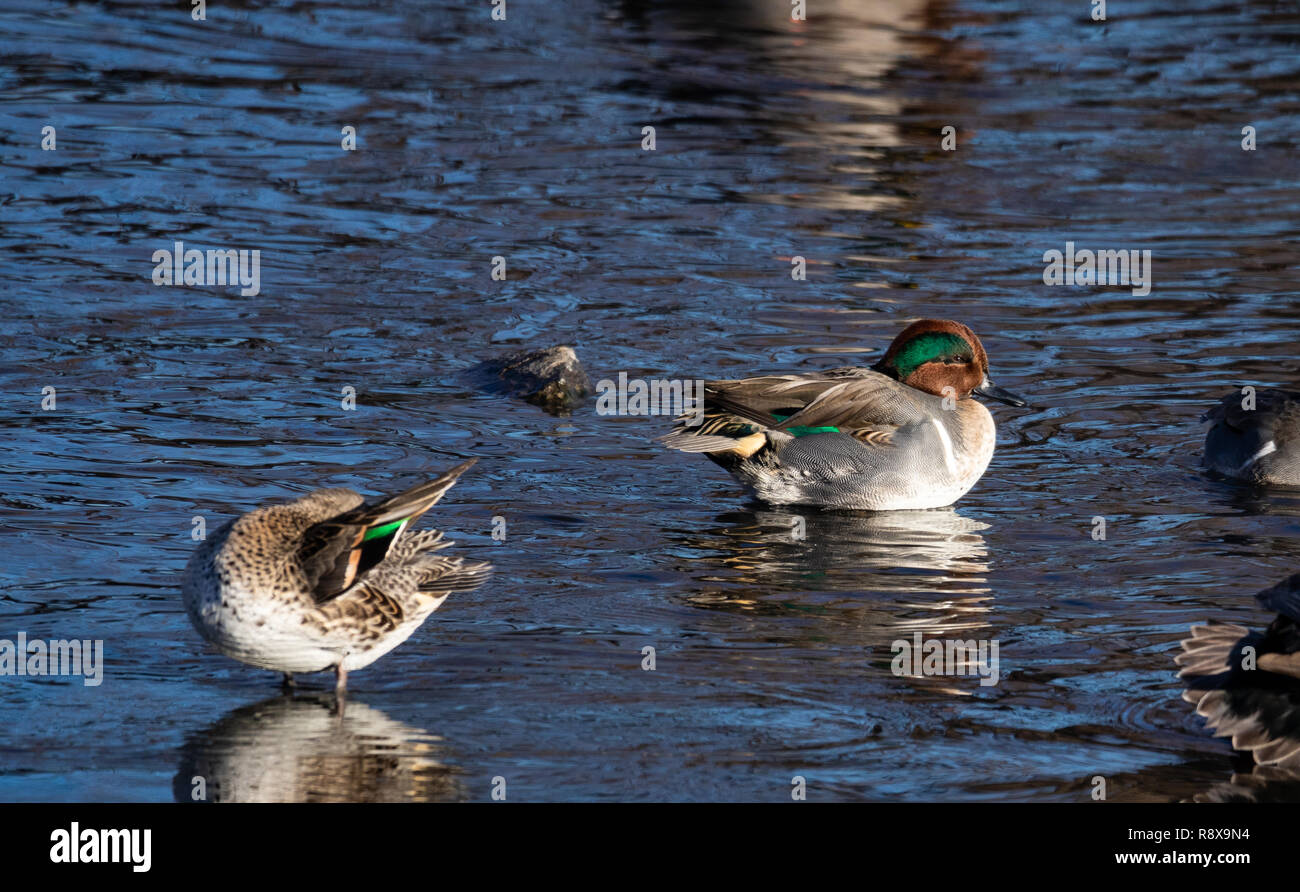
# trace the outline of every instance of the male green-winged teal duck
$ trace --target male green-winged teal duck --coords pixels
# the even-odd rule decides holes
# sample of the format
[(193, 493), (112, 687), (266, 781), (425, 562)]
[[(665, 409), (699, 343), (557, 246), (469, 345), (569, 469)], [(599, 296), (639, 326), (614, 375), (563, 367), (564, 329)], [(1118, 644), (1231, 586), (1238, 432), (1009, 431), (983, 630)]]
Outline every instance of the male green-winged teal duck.
[(821, 372), (705, 382), (703, 417), (692, 427), (690, 416), (682, 416), (673, 431), (659, 440), (672, 449), (702, 453), (752, 488), (759, 498), (771, 504), (794, 504), (847, 509), (887, 510), (936, 508), (952, 504), (973, 486), (988, 466), (995, 446), (995, 426), (990, 411), (970, 397), (976, 395), (1023, 407), (1026, 401), (989, 383), (986, 351), (970, 328), (950, 320), (922, 319), (906, 327), (873, 368), (844, 367)]
[(1251, 753), (1257, 764), (1300, 770), (1300, 574), (1293, 575), (1255, 597), (1264, 608), (1278, 614), (1264, 632), (1254, 632), (1240, 625), (1219, 623), (1191, 626), (1192, 637), (1180, 642), (1184, 651), (1175, 658), (1187, 687), (1182, 696), (1204, 717), (1216, 736), (1231, 736), (1233, 749)]
[(1300, 486), (1300, 393), (1274, 389), (1259, 389), (1249, 392), (1235, 391), (1222, 398), (1221, 402), (1206, 413), (1201, 420), (1213, 422), (1207, 432), (1203, 464), (1207, 468), (1229, 477), (1259, 484)]
[(474, 461), (470, 459), (430, 481), (370, 505), (351, 489), (320, 489), (290, 503), (261, 507), (228, 523), (198, 546), (188, 562), (182, 587), (187, 613), (198, 632), (226, 655), (253, 666), (284, 673), (286, 685), (293, 685), (293, 674), (335, 670), (337, 693), (344, 694), (348, 672), (367, 666), (407, 639), (452, 592), (473, 590), (487, 578), (491, 565), (436, 553), (450, 545), (437, 530), (408, 531), (411, 524), (435, 504)]

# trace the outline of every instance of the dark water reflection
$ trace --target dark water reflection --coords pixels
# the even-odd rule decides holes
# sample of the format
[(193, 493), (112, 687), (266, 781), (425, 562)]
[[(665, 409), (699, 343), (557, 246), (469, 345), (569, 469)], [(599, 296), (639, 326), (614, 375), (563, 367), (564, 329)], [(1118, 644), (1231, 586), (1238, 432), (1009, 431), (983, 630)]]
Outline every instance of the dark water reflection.
[[(515, 799), (788, 799), (792, 775), (808, 778), (810, 799), (1087, 799), (1099, 774), (1115, 799), (1184, 799), (1229, 781), (1235, 763), (1179, 698), (1171, 656), (1189, 624), (1211, 618), (1260, 626), (1251, 595), (1294, 570), (1300, 503), (1295, 493), (1247, 491), (1198, 472), (1199, 414), (1231, 386), (1296, 383), (1300, 329), (1295, 272), (1300, 15), (1280, 5), (1124, 3), (1103, 27), (1087, 21), (1087, 3), (819, 1), (806, 24), (787, 23), (782, 3), (511, 4), (508, 23), (491, 23), (486, 5), (222, 3), (203, 24), (153, 3), (16, 3), (0, 15), (0, 263), (3, 273), (0, 527), (7, 547), (0, 634), (105, 639), (105, 684), (9, 679), (0, 688), (0, 799), (172, 799), (172, 782), (201, 760), (239, 797), (486, 798), (499, 775)], [(983, 336), (997, 381), (1032, 398), (1033, 412), (996, 407), (1000, 445), (987, 475), (954, 510), (885, 517), (804, 513), (806, 537), (791, 538), (792, 514), (756, 506), (714, 466), (655, 446), (661, 419), (598, 417), (589, 406), (566, 418), (470, 389), (457, 373), (486, 353), (522, 344), (573, 343), (594, 376), (724, 376), (869, 362), (909, 318), (957, 317)], [(386, 492), (472, 454), (482, 461), (435, 513), (463, 549), (497, 564), (493, 583), (449, 602), (413, 640), (355, 678), (358, 727), (328, 731), (321, 707), (268, 701), (275, 680), (200, 649), (176, 592), (195, 514), (216, 523), (257, 503), (329, 484)], [(152, 286), (152, 252), (173, 242), (261, 250), (262, 292)], [(914, 632), (1000, 641), (1001, 682), (892, 675), (889, 644)], [(1085, 247), (1153, 250), (1155, 289), (1044, 287), (1041, 255), (1070, 239)], [(340, 151), (340, 128), (357, 126), (360, 151)], [(1240, 150), (1243, 125), (1258, 127), (1258, 151)], [(44, 125), (57, 127), (58, 151), (38, 149)], [(508, 281), (490, 279), (492, 256), (508, 257)], [(793, 255), (807, 258), (808, 282), (790, 280)], [(941, 151), (938, 132), (956, 126), (958, 151)], [(58, 411), (39, 411), (44, 386), (58, 389)], [(510, 522), (505, 544), (488, 536), (495, 515)], [(639, 149), (644, 125), (656, 126), (657, 151)], [(340, 409), (345, 386), (357, 388), (358, 410)], [(640, 669), (645, 646), (656, 647), (656, 671)], [(1091, 539), (1094, 516), (1107, 519), (1106, 541)]]

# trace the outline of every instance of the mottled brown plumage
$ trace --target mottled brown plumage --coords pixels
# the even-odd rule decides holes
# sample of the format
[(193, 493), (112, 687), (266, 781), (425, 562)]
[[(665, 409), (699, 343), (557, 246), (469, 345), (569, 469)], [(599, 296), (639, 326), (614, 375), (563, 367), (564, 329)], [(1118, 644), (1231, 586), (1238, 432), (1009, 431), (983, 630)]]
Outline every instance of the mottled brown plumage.
[(341, 693), (347, 672), (370, 664), (406, 639), (454, 591), (473, 590), (488, 576), (490, 566), (436, 553), (450, 545), (438, 531), (409, 532), (410, 524), (433, 506), (473, 462), (468, 460), (433, 480), (367, 506), (359, 494), (347, 489), (321, 489), (288, 504), (261, 507), (225, 525), (197, 548), (187, 567), (182, 589), (188, 613), (197, 630), (223, 653), (248, 664), (285, 673), (288, 682), (295, 673), (335, 669)]

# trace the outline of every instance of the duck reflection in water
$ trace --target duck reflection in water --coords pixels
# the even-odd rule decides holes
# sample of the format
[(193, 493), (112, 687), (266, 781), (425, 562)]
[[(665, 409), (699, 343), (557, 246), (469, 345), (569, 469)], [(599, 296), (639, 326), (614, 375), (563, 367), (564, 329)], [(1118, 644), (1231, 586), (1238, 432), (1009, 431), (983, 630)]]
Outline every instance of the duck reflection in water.
[(715, 518), (721, 525), (700, 531), (665, 533), (680, 540), (688, 559), (678, 568), (702, 584), (685, 597), (695, 606), (766, 611), (815, 609), (833, 598), (838, 609), (858, 615), (855, 625), (866, 630), (871, 643), (887, 644), (902, 632), (948, 633), (983, 627), (990, 597), (988, 548), (982, 533), (989, 525), (962, 515), (950, 508), (921, 511), (867, 512), (820, 511), (813, 509), (774, 510), (763, 507), (752, 511), (723, 514)]
[(990, 527), (947, 508), (922, 511), (858, 512), (758, 508), (752, 511), (721, 514), (716, 519), (720, 526), (691, 532), (688, 540), (692, 550), (705, 553), (681, 569), (702, 569), (712, 563), (728, 571), (727, 577), (736, 582), (800, 584), (816, 578), (819, 587), (844, 591), (956, 589), (965, 595), (981, 595), (989, 591), (983, 584), (989, 568), (987, 545), (981, 533)]
[(208, 728), (191, 733), (182, 749), (181, 763), (172, 785), (177, 802), (335, 802), (454, 801), (466, 798), (455, 769), (441, 762), (446, 749), (439, 738), (396, 721), (362, 703), (351, 701), (340, 715), (331, 696), (280, 696), (236, 709)]

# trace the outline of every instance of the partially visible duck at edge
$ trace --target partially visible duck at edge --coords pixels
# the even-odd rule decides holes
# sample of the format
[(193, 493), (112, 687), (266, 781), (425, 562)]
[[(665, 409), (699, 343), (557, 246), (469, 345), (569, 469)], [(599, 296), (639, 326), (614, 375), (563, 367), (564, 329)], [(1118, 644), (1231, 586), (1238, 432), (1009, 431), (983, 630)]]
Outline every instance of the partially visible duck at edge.
[(1236, 624), (1210, 623), (1191, 627), (1191, 637), (1181, 642), (1183, 651), (1175, 659), (1186, 687), (1182, 698), (1193, 704), (1217, 737), (1231, 737), (1233, 749), (1251, 754), (1257, 765), (1300, 771), (1300, 574), (1294, 575), (1255, 596), (1263, 608), (1278, 614), (1263, 633)]
[(1203, 464), (1205, 468), (1231, 478), (1264, 485), (1300, 486), (1300, 393), (1276, 389), (1244, 388), (1227, 395), (1200, 419), (1211, 423), (1206, 436)]

